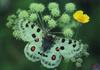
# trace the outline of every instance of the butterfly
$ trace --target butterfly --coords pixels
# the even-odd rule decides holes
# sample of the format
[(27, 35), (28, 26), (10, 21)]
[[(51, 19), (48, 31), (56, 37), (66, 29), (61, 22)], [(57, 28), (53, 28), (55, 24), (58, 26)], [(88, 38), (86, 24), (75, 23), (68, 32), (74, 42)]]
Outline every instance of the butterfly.
[(50, 32), (44, 33), (43, 29), (42, 29), (37, 25), (34, 23), (28, 22), (27, 20), (19, 23), (22, 23), (18, 26), (20, 27), (19, 31), (21, 31), (22, 37), (19, 37), (23, 40), (28, 42), (29, 43), (25, 46), (24, 51), (25, 55), (27, 59), (33, 62), (40, 61), (43, 66), (47, 68), (54, 68), (58, 66), (59, 66), (59, 65), (63, 59), (63, 58), (69, 60), (72, 58), (76, 58), (83, 54), (85, 52), (84, 49), (86, 45), (82, 44), (81, 41), (79, 41), (75, 40), (62, 37), (59, 37), (55, 35), (48, 33)]

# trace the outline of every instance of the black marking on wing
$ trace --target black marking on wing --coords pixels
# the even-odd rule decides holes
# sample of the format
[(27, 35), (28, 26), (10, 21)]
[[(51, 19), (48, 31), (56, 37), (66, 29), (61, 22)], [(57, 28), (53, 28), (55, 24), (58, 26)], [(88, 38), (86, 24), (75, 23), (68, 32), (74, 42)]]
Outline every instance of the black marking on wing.
[(40, 32), (40, 28), (37, 28), (37, 32)]
[(64, 37), (61, 41), (62, 41), (63, 44), (65, 41)]
[(39, 55), (46, 57), (48, 57), (46, 54), (38, 52)]
[(32, 30), (33, 29), (35, 25), (33, 23), (31, 26)]
[(63, 50), (64, 50), (64, 46), (60, 46), (60, 49)]
[(72, 47), (76, 47), (76, 43), (72, 45), (74, 46)]
[(33, 36), (31, 37), (36, 38), (36, 35), (34, 34), (31, 35)]
[(26, 27), (30, 26), (26, 23), (25, 27)]
[(71, 44), (72, 42), (72, 40), (70, 38), (68, 44)]
[(21, 23), (21, 27), (24, 31), (23, 23)]

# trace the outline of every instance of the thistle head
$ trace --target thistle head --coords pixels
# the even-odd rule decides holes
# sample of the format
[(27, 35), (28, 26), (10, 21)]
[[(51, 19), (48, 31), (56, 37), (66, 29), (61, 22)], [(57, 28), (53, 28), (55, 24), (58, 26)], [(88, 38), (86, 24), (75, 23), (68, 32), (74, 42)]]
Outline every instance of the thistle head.
[(51, 10), (51, 14), (53, 17), (57, 17), (60, 16), (60, 10), (55, 8)]
[(18, 15), (19, 18), (28, 18), (29, 17), (29, 13), (25, 10), (21, 11), (20, 12)]
[(70, 22), (71, 18), (68, 14), (64, 13), (65, 14), (62, 14), (59, 20), (60, 22), (66, 24), (67, 23), (68, 24)]
[(48, 22), (49, 27), (52, 28), (56, 27), (57, 23), (54, 19), (50, 19)]
[(36, 13), (32, 13), (29, 18), (30, 21), (36, 21), (38, 17)]
[(29, 7), (31, 11), (36, 12), (43, 12), (45, 8), (45, 6), (43, 4), (39, 3), (32, 3)]
[(76, 9), (76, 5), (73, 3), (68, 3), (66, 4), (65, 5), (65, 11), (69, 13), (71, 13), (75, 11)]
[(51, 2), (50, 4), (49, 2), (48, 9), (50, 10), (54, 9), (58, 9), (59, 8), (59, 4), (58, 4), (55, 2)]
[(43, 15), (43, 20), (46, 22), (51, 19), (51, 16), (49, 15), (45, 15), (44, 17)]
[(63, 30), (63, 32), (64, 36), (69, 38), (73, 37), (74, 32), (73, 31), (72, 29), (68, 28), (65, 27)]
[(10, 28), (11, 27), (12, 28), (14, 21), (15, 23), (16, 15), (13, 14), (13, 15), (8, 16), (7, 21), (8, 21), (6, 25), (6, 26)]

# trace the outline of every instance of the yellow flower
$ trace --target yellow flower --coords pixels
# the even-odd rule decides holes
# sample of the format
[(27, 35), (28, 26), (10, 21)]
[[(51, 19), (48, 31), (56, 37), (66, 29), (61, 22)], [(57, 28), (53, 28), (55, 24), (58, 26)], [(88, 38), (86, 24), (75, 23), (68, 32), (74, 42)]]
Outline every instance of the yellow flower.
[(84, 14), (82, 10), (79, 10), (77, 11), (73, 14), (73, 18), (79, 22), (84, 23), (88, 23), (90, 18), (87, 14)]

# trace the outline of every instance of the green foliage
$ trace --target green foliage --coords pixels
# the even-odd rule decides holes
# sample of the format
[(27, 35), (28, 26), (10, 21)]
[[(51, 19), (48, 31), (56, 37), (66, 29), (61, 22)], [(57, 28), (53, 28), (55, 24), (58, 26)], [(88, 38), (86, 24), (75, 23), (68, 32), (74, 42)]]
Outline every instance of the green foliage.
[[(61, 27), (61, 31), (62, 29), (64, 35), (67, 37), (71, 37), (75, 34), (74, 33), (72, 28), (76, 28), (80, 25), (76, 22), (72, 22), (75, 20), (72, 18), (73, 12), (72, 15), (68, 12), (72, 12), (76, 9), (75, 4), (71, 3), (66, 3), (65, 6), (65, 11), (62, 13), (59, 7), (59, 4), (55, 2), (52, 2), (48, 4), (48, 8), (50, 10), (48, 10), (50, 14), (49, 14), (44, 13), (43, 15), (44, 10), (47, 10), (47, 8), (44, 7), (46, 6), (40, 3), (31, 3), (29, 7), (29, 10), (24, 10), (18, 9), (17, 14), (17, 15), (10, 16), (8, 17), (9, 19), (7, 25), (9, 27), (13, 27), (13, 30), (16, 32), (13, 32), (13, 36), (14, 34), (15, 38), (17, 34), (21, 34), (23, 32), (18, 32), (17, 30), (21, 28), (19, 28), (22, 23), (23, 28), (26, 26), (24, 26), (26, 23), (31, 24), (29, 23), (28, 23), (29, 22), (33, 22), (32, 23), (35, 22), (33, 23), (45, 25), (46, 22), (48, 29), (50, 29), (48, 28), (52, 29), (58, 26), (59, 27)], [(27, 22), (24, 22), (25, 20), (29, 21)]]

